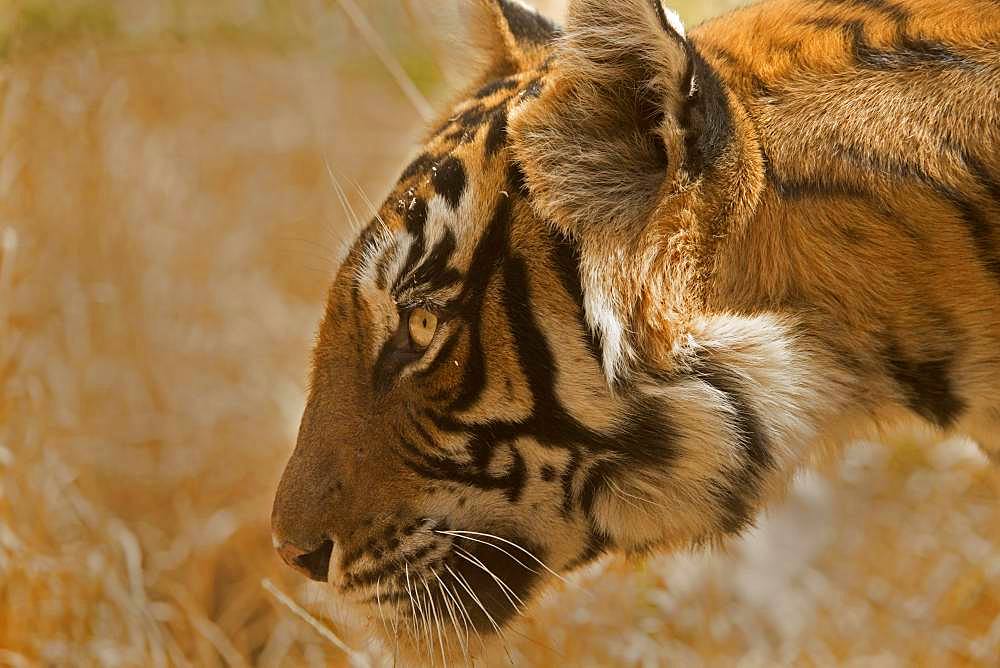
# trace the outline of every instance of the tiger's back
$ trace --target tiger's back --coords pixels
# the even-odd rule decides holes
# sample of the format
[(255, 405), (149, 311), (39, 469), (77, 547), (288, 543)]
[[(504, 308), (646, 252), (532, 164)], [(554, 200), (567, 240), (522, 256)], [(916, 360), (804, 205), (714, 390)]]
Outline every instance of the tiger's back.
[(807, 2), (777, 0), (741, 10), (700, 27), (690, 36), (747, 108), (760, 141), (766, 185), (758, 210), (743, 230), (725, 230), (716, 261), (718, 308), (753, 309), (783, 307), (799, 313), (835, 354), (835, 363), (851, 370), (859, 390), (889, 418), (894, 406), (905, 406), (941, 428), (956, 427), (995, 448), (1000, 428), (1000, 83), (1000, 7), (993, 2), (922, 0), (899, 2)]

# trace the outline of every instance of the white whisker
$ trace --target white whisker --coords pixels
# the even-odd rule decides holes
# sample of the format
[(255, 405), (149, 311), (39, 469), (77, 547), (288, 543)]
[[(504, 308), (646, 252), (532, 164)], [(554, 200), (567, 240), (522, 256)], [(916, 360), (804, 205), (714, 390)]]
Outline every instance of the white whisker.
[(409, 574), (408, 563), (404, 562), (404, 569), (406, 584), (406, 590), (409, 598), (411, 611), (411, 621), (409, 625), (410, 634), (415, 641), (419, 641), (419, 632), (418, 628), (419, 622), (417, 612), (416, 603), (413, 594)]
[(379, 577), (376, 583), (376, 589), (375, 591), (378, 610), (380, 621), (383, 629), (388, 635), (388, 626), (382, 604), (380, 593), (380, 584), (381, 578)]
[(430, 627), (430, 622), (428, 612), (423, 599), (423, 594), (418, 587), (415, 590), (415, 599), (417, 603), (417, 607), (421, 620), (421, 626), (423, 627), (424, 643), (426, 644), (428, 660), (431, 666), (437, 665), (435, 662), (433, 634)]
[[(511, 541), (495, 535), (481, 532), (469, 531), (452, 530), (449, 532), (445, 532), (465, 537), (465, 534), (484, 537), (485, 538), (493, 538), (511, 546), (523, 552), (548, 572), (565, 584), (572, 586), (574, 585), (557, 573), (537, 557), (525, 548)], [(497, 549), (501, 548), (493, 546)]]
[(468, 627), (465, 628), (465, 636), (462, 635), (462, 631), (459, 627), (450, 593), (445, 586), (437, 572), (432, 569), (431, 572), (437, 581), (439, 590), (442, 592), (442, 598), (447, 609), (448, 614), (462, 650), (466, 665), (469, 663), (468, 644)]
[(424, 633), (424, 637), (427, 649), (427, 657), (428, 661), (432, 667), (436, 665), (434, 649), (434, 634), (431, 626), (431, 622), (429, 612), (429, 607), (424, 600), (423, 593), (418, 587), (415, 593), (417, 598), (419, 608), (423, 623)]
[(606, 482), (623, 495), (641, 502), (646, 503), (660, 509), (667, 509), (661, 504), (657, 503), (653, 500), (629, 493), (622, 489), (612, 480), (606, 478)]
[(465, 578), (461, 574), (457, 573), (449, 566), (445, 563), (446, 568), (480, 608), (496, 632), (502, 635), (501, 629), (479, 598), (473, 591)]
[(338, 0), (340, 6), (354, 26), (378, 58), (425, 123), (430, 123), (434, 117), (433, 108), (401, 65), (380, 35), (374, 28), (358, 5), (352, 0)]
[(641, 513), (646, 514), (650, 513), (649, 509), (637, 505), (628, 499), (628, 495), (623, 491), (612, 485), (610, 488), (613, 494), (618, 500)]
[(378, 208), (369, 197), (360, 184), (352, 180), (351, 182), (355, 189), (371, 212), (372, 217), (378, 222), (382, 231), (387, 237), (391, 237), (391, 230), (379, 213)]
[(355, 232), (362, 230), (364, 225), (357, 216), (355, 211), (350, 203), (346, 193), (334, 174), (331, 166), (328, 160), (324, 156), (324, 163), (333, 189), (348, 219)]
[(393, 645), (393, 662), (395, 666), (398, 655), (399, 638), (398, 625), (398, 613), (394, 613), (391, 618), (393, 635), (394, 640)]
[(463, 619), (463, 624), (466, 630), (466, 639), (470, 638), (469, 630), (470, 626), (472, 630), (476, 635), (481, 649), (486, 647), (484, 641), (479, 631), (475, 626), (471, 619), (467, 607), (458, 590), (457, 578), (452, 578), (456, 580), (456, 584), (449, 588), (446, 585), (446, 590), (449, 591), (458, 608), (459, 612)]
[(522, 614), (522, 609), (525, 605), (523, 601), (510, 586), (505, 583), (500, 577), (495, 574), (480, 560), (471, 553), (459, 546), (455, 546), (456, 554), (461, 557), (480, 568), (490, 576), (495, 581), (518, 614)]
[(505, 652), (512, 666), (514, 663), (509, 651), (506, 637), (501, 628), (472, 589), (465, 577), (461, 573), (456, 573), (445, 563), (446, 569), (453, 575), (484, 613), (493, 628), (501, 639)]
[(538, 574), (538, 571), (533, 569), (518, 558), (505, 549), (492, 543), (480, 539), (462, 535), (447, 531), (437, 531), (435, 532), (458, 538), (460, 538), (485, 545), (493, 548), (502, 552), (518, 563), (520, 566), (533, 573)]
[(426, 590), (437, 636), (439, 645), (441, 651), (442, 665), (447, 667), (447, 659), (441, 627), (441, 620), (438, 615), (437, 608), (433, 600), (433, 596), (425, 577), (421, 574), (421, 580), (425, 590)]

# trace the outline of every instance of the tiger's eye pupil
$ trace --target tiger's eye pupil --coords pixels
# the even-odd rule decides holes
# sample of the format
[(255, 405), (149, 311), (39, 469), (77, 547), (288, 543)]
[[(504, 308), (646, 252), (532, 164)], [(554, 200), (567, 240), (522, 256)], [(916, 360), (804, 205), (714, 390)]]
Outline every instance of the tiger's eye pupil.
[(421, 348), (427, 347), (433, 339), (437, 326), (437, 318), (435, 314), (423, 308), (417, 308), (412, 311), (409, 317), (408, 326), (410, 337), (413, 344)]

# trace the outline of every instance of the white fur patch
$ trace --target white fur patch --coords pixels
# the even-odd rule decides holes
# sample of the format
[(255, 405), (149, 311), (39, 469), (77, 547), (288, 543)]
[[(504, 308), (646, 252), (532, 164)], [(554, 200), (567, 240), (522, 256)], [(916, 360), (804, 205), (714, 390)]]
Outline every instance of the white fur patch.
[[(434, 196), (429, 200), (427, 216), (424, 227), (424, 234), (426, 249), (425, 254), (421, 261), (430, 255), (434, 247), (443, 237), (446, 231), (446, 223), (453, 219), (454, 215), (449, 205), (439, 196)], [(465, 198), (463, 193), (462, 202)]]
[(395, 236), (397, 247), (395, 252), (395, 256), (389, 265), (387, 273), (387, 281), (388, 285), (393, 285), (399, 277), (414, 241), (408, 232), (400, 230)]
[(613, 382), (617, 377), (627, 357), (628, 346), (623, 325), (612, 307), (598, 289), (585, 290), (585, 308), (588, 321), (591, 327), (600, 334), (602, 347), (602, 366), (609, 382)]
[(676, 12), (665, 5), (661, 0), (661, 6), (665, 16), (670, 26), (682, 39), (686, 39), (685, 30), (683, 23)]
[(384, 224), (376, 223), (378, 226), (374, 242), (364, 249), (363, 255), (355, 271), (354, 280), (360, 286), (375, 284), (375, 270), (379, 260), (391, 242), (392, 236)]
[(512, 4), (519, 6), (530, 13), (538, 15), (539, 11), (534, 7), (527, 3), (522, 0), (507, 0)]

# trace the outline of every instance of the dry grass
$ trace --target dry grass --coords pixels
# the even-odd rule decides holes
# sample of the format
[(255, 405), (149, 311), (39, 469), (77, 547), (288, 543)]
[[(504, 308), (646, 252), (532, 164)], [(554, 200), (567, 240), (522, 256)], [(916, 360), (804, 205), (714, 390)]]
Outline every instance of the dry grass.
[[(361, 650), (350, 658), (261, 585), (263, 577), (316, 613), (318, 594), (280, 566), (270, 546), (267, 519), (273, 489), (289, 450), (302, 406), (308, 350), (327, 282), (349, 225), (325, 170), (328, 162), (361, 215), (367, 205), (355, 183), (378, 200), (411, 149), (421, 123), (405, 97), (333, 2), (228, 0), (224, 2), (38, 0), (0, 4), (3, 56), (0, 62), (0, 665), (321, 665), (384, 660), (336, 615), (326, 623)], [(724, 554), (663, 557), (642, 564), (606, 563), (578, 576), (579, 587), (553, 593), (510, 642), (519, 664), (742, 665), (1000, 665), (1000, 477), (968, 446), (907, 436), (891, 446), (855, 446), (843, 467), (806, 477), (762, 528)], [(436, 2), (360, 3), (424, 95), (439, 99), (460, 52), (434, 47), (422, 9)]]

